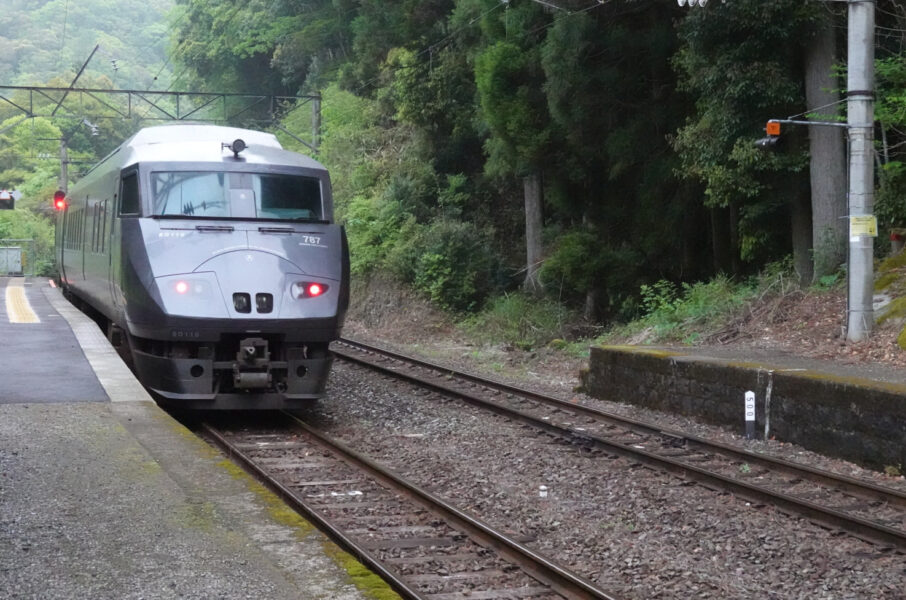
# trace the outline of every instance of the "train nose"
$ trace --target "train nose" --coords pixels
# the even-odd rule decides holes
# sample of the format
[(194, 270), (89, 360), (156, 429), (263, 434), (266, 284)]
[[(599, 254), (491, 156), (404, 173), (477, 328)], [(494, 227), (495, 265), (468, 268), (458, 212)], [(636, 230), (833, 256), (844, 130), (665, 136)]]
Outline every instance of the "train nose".
[(244, 249), (221, 254), (202, 263), (192, 273), (159, 277), (157, 282), (166, 313), (174, 316), (245, 319), (281, 319), (332, 318), (337, 315), (341, 286), (334, 280), (303, 273), (297, 265), (273, 253), (262, 251)]
[(291, 274), (299, 270), (294, 264), (272, 253), (250, 250), (245, 250), (222, 254), (204, 263), (198, 270), (213, 271), (216, 275), (229, 315), (239, 318), (250, 318), (256, 316), (272, 316), (278, 314), (291, 278)]

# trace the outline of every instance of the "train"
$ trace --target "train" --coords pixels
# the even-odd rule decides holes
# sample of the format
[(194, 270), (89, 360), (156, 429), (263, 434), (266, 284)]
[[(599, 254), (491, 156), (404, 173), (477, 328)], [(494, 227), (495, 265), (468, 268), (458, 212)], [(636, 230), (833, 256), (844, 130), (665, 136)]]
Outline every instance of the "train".
[(63, 294), (95, 315), (113, 344), (123, 348), (137, 377), (158, 402), (189, 410), (296, 409), (323, 396), (332, 361), (328, 345), (340, 335), (349, 302), (349, 252), (344, 228), (335, 222), (329, 170), (311, 157), (284, 149), (272, 133), (216, 125), (179, 123), (143, 128), (95, 165), (57, 201), (55, 261)]

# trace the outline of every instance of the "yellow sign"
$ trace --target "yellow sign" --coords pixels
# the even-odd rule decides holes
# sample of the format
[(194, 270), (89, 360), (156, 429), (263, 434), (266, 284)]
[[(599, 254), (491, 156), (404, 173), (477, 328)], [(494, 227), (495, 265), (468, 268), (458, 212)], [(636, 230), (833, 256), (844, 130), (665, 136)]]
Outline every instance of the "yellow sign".
[(877, 237), (877, 218), (873, 215), (850, 215), (850, 237)]

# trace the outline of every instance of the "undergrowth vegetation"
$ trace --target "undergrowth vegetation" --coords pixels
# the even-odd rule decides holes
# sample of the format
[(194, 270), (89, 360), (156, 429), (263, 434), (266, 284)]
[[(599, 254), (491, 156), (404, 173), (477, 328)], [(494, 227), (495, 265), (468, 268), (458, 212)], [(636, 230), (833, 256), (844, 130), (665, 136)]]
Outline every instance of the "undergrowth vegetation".
[(758, 286), (749, 282), (737, 283), (722, 274), (710, 281), (677, 285), (663, 279), (651, 285), (642, 285), (640, 291), (642, 315), (625, 325), (615, 327), (610, 336), (636, 336), (641, 334), (642, 342), (671, 342), (694, 343), (709, 332), (718, 329), (755, 295)]
[[(792, 258), (769, 264), (761, 273), (742, 281), (735, 281), (723, 275), (719, 275), (709, 281), (678, 285), (662, 280), (650, 285), (642, 285), (640, 291), (640, 315), (628, 323), (616, 325), (595, 341), (602, 343), (628, 341), (645, 344), (666, 343), (695, 344), (706, 340), (741, 318), (757, 304), (801, 290), (800, 282), (792, 267)], [(827, 276), (814, 286), (815, 291), (835, 286), (840, 279), (836, 276)]]
[[(522, 293), (505, 294), (489, 301), (483, 310), (462, 320), (459, 325), (461, 331), (479, 343), (508, 345), (525, 350), (546, 347), (565, 350), (573, 354), (584, 355), (590, 345), (627, 343), (642, 344), (694, 344), (705, 341), (735, 321), (740, 319), (757, 304), (801, 291), (800, 283), (792, 268), (790, 259), (769, 265), (758, 275), (743, 281), (735, 281), (721, 274), (709, 281), (677, 284), (664, 280), (641, 286), (638, 292), (638, 306), (635, 318), (623, 323), (614, 324), (601, 333), (601, 328), (583, 327), (580, 314), (553, 300), (537, 299)], [(846, 279), (839, 274), (824, 278), (811, 289), (815, 292), (831, 289)]]
[(482, 311), (463, 320), (459, 326), (464, 333), (480, 343), (504, 343), (523, 350), (527, 350), (549, 344), (554, 340), (561, 340), (566, 337), (571, 324), (576, 321), (577, 315), (562, 304), (551, 300), (533, 298), (523, 293), (514, 293), (500, 296), (491, 300)]

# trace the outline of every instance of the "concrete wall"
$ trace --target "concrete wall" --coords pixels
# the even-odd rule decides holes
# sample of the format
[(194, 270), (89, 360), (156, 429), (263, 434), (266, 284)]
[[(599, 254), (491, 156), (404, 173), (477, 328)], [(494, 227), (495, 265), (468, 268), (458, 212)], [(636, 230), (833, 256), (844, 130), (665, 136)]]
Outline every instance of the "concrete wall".
[(766, 365), (711, 359), (634, 347), (596, 347), (591, 350), (589, 370), (583, 374), (583, 387), (591, 396), (690, 416), (744, 433), (744, 393), (750, 390), (756, 393), (756, 431), (759, 438), (766, 436), (793, 443), (823, 454), (835, 456), (876, 468), (894, 466), (903, 471), (906, 464), (906, 385), (881, 383), (863, 379), (839, 377), (802, 369), (776, 369)]

